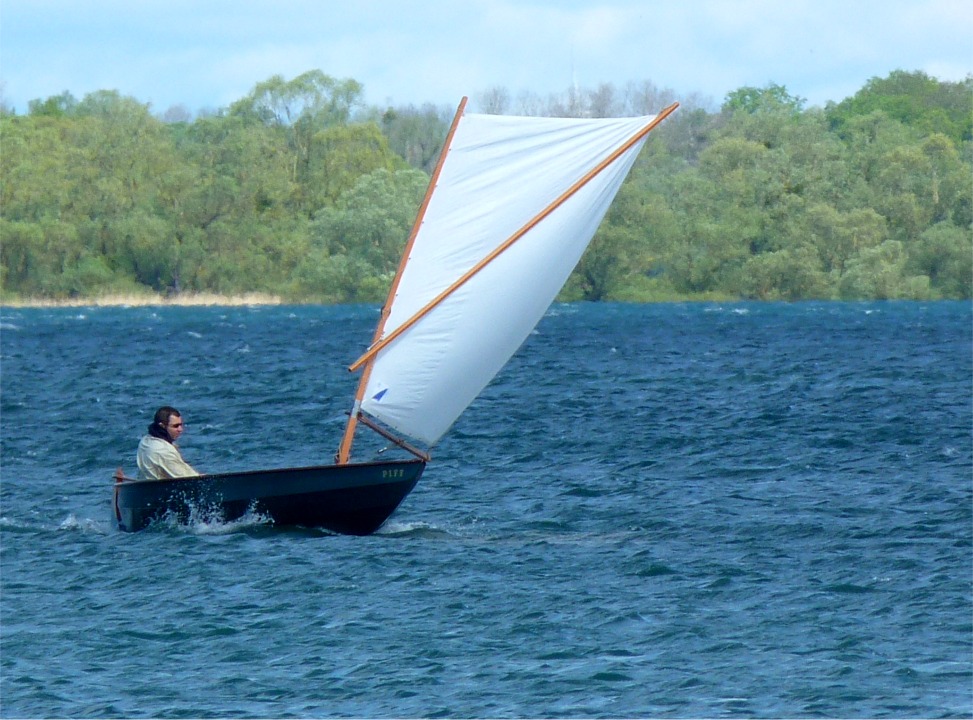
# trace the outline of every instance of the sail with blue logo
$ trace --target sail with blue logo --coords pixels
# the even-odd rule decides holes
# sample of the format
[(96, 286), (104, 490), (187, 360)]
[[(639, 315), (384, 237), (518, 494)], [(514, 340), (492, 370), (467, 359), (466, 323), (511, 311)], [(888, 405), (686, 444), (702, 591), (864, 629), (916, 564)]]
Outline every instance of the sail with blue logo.
[[(673, 105), (656, 116), (615, 119), (569, 119), (466, 114), (463, 99), (409, 241), (370, 349), (351, 368), (364, 372), (346, 438), (348, 446), (359, 412), (414, 440), (434, 445), (514, 354), (544, 314), (582, 256), (643, 145), (649, 131), (677, 107)], [(348, 458), (344, 442), (338, 460)]]

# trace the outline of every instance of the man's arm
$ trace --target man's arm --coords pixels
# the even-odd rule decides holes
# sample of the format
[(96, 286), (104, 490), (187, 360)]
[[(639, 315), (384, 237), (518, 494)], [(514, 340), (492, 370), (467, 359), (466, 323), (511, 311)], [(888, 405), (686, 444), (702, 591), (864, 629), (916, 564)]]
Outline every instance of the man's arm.
[(166, 474), (169, 478), (196, 476), (200, 474), (187, 463), (184, 460), (176, 447), (167, 443), (166, 449), (157, 460), (157, 464), (160, 470)]

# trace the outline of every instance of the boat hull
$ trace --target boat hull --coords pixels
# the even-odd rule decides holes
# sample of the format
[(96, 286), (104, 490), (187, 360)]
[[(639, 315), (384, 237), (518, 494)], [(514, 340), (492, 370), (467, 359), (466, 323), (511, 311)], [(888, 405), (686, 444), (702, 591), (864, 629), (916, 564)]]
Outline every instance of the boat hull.
[(153, 521), (170, 516), (181, 522), (188, 522), (194, 516), (231, 522), (250, 512), (268, 517), (275, 525), (321, 528), (338, 533), (354, 535), (370, 535), (383, 524), (415, 486), (426, 465), (421, 459), (376, 463), (360, 463), (201, 475), (196, 477), (159, 480), (135, 480), (123, 478), (114, 485), (114, 513), (119, 530), (133, 532), (143, 529)]

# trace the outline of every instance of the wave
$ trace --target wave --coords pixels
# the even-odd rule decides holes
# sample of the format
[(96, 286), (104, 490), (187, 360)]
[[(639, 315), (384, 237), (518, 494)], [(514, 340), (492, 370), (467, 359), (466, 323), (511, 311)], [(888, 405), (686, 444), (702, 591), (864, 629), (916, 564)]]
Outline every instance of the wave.
[(90, 518), (76, 516), (75, 514), (71, 513), (58, 525), (58, 530), (77, 531), (84, 533), (92, 533), (100, 535), (108, 535), (110, 528), (108, 521), (101, 521)]
[(47, 524), (41, 521), (32, 521), (6, 516), (0, 516), (0, 529), (4, 533), (29, 533), (59, 531), (79, 532), (84, 534), (109, 535), (112, 526), (110, 522), (86, 517), (80, 517), (70, 512), (61, 522), (56, 525)]
[(36, 525), (25, 523), (19, 520), (5, 516), (0, 516), (0, 529), (4, 532), (27, 532), (39, 529)]
[(383, 525), (375, 534), (387, 537), (412, 537), (433, 539), (453, 537), (452, 533), (442, 528), (422, 521), (408, 522), (401, 522), (390, 520)]
[(159, 523), (171, 529), (176, 529), (195, 535), (226, 535), (258, 528), (268, 528), (274, 525), (273, 519), (257, 511), (251, 506), (243, 516), (233, 520), (225, 520), (221, 513), (208, 508), (193, 506), (190, 510), (190, 515), (187, 521), (181, 521), (173, 515), (167, 514)]

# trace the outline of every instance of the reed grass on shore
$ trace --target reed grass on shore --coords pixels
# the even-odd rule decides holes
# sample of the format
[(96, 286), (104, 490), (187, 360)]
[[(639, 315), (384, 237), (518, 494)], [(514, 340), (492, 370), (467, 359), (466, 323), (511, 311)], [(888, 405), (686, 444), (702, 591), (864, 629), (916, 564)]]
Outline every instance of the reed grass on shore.
[(242, 295), (230, 296), (208, 293), (181, 293), (177, 295), (166, 296), (158, 294), (116, 294), (85, 298), (54, 299), (48, 298), (8, 298), (0, 299), (0, 306), (11, 307), (115, 307), (138, 306), (236, 306), (259, 305), (278, 305), (282, 303), (281, 297), (262, 293), (250, 293)]

